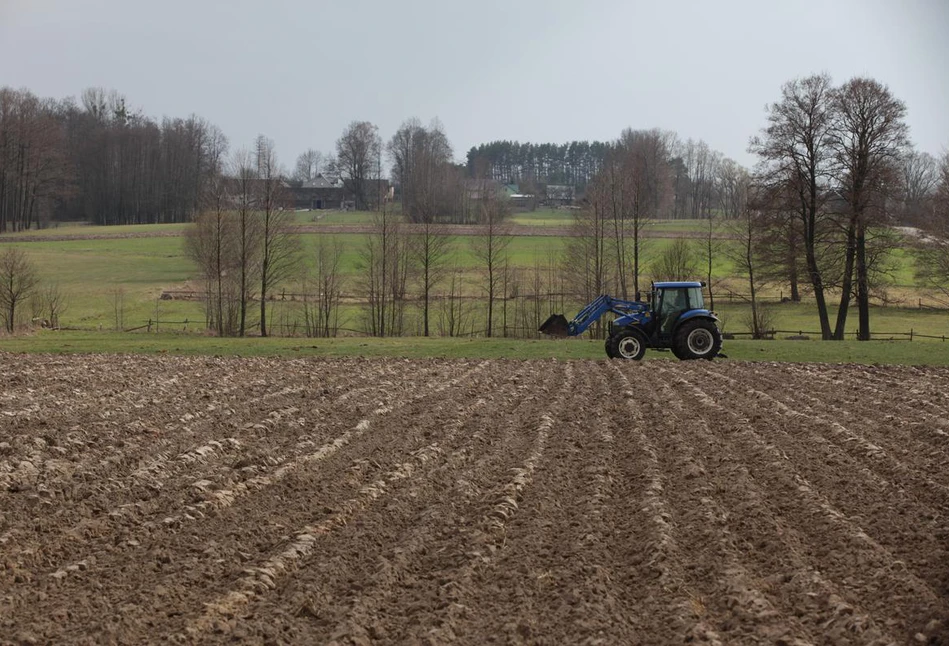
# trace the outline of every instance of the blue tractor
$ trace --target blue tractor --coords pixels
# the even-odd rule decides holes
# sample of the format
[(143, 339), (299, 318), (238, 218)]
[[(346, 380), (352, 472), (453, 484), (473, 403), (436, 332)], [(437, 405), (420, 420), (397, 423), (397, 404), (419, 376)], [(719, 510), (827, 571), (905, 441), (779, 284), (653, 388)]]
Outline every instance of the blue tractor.
[(717, 324), (718, 318), (704, 306), (703, 282), (654, 282), (647, 302), (621, 300), (603, 295), (588, 304), (570, 322), (562, 315), (554, 314), (539, 328), (540, 332), (555, 336), (578, 336), (609, 311), (619, 317), (611, 322), (605, 346), (607, 357), (638, 360), (642, 358), (647, 348), (670, 349), (680, 360), (709, 359), (721, 356), (722, 336)]

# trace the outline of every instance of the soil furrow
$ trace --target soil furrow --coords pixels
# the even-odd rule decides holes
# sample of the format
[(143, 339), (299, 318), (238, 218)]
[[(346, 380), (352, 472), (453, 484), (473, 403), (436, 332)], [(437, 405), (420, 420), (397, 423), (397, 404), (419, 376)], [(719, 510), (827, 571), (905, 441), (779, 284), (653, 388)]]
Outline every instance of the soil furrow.
[[(726, 435), (699, 411), (683, 411), (682, 425), (689, 429), (688, 434), (672, 431), (667, 436), (677, 440), (668, 450), (683, 464), (680, 481), (691, 484), (688, 496), (700, 502), (704, 521), (689, 522), (687, 526), (703, 528), (696, 533), (702, 540), (715, 541), (718, 553), (699, 562), (720, 562), (720, 573), (706, 577), (719, 583), (708, 598), (718, 607), (727, 629), (725, 643), (756, 643), (762, 639), (770, 643), (893, 643), (892, 638), (860, 607), (843, 602), (836, 587), (822, 576), (820, 560), (812, 563), (807, 559), (807, 540), (765, 499), (763, 488), (750, 473), (746, 464), (737, 460)], [(666, 399), (680, 397), (668, 386), (680, 377), (662, 371), (661, 391)], [(687, 497), (682, 504), (688, 507)]]
[[(286, 472), (279, 483), (256, 491), (256, 495), (243, 498), (242, 504), (230, 506), (209, 515), (192, 530), (178, 523), (129, 524), (94, 539), (85, 545), (69, 567), (52, 572), (53, 576), (34, 578), (30, 581), (34, 590), (39, 585), (47, 605), (70, 607), (71, 589), (83, 587), (88, 579), (115, 580), (115, 590), (99, 599), (86, 600), (87, 605), (71, 609), (73, 613), (100, 618), (100, 629), (108, 633), (114, 629), (96, 610), (112, 598), (127, 608), (117, 625), (133, 625), (149, 614), (147, 608), (166, 603), (171, 591), (208, 596), (200, 592), (209, 580), (224, 583), (229, 576), (227, 572), (241, 569), (241, 563), (260, 550), (270, 550), (294, 523), (294, 517), (312, 515), (311, 506), (299, 493), (313, 484), (305, 484), (308, 470), (301, 468)], [(327, 481), (320, 488), (318, 508), (336, 505), (332, 492), (342, 494), (355, 484), (352, 477), (342, 477), (345, 473), (357, 474), (360, 469), (369, 474), (383, 471), (386, 465), (364, 457), (378, 452), (365, 446), (377, 444), (380, 451), (390, 441), (403, 449), (381, 451), (394, 459), (404, 450), (405, 440), (397, 435), (364, 434), (333, 454), (333, 469), (327, 468)], [(444, 382), (427, 391), (420, 389), (408, 399), (410, 406), (393, 402), (397, 425), (430, 406), (450, 382)], [(124, 564), (136, 562), (146, 565), (142, 574), (150, 583), (149, 587), (130, 597), (122, 593), (129, 587), (120, 583), (130, 577)], [(454, 371), (459, 379), (471, 373), (472, 366), (456, 363)], [(267, 511), (274, 506), (284, 507), (278, 517)]]
[[(776, 507), (807, 535), (812, 556), (819, 558), (825, 574), (838, 586), (845, 604), (865, 607), (874, 620), (906, 639), (923, 630), (942, 630), (941, 626), (930, 626), (949, 615), (949, 604), (939, 590), (909, 570), (906, 564), (884, 546), (868, 535), (856, 517), (844, 514), (797, 470), (805, 459), (792, 461), (788, 454), (767, 439), (745, 418), (719, 404), (701, 388), (689, 382), (681, 372), (677, 383), (685, 392), (683, 401), (693, 402), (708, 411), (710, 425), (717, 423), (728, 429), (727, 435), (737, 454), (745, 457), (755, 478), (767, 482), (766, 490), (770, 503)], [(893, 518), (890, 523), (899, 527), (899, 521)], [(767, 465), (766, 472), (759, 469), (759, 464)], [(878, 505), (877, 515), (884, 512)], [(767, 424), (763, 421), (758, 421), (759, 427)]]
[[(876, 392), (871, 395), (877, 398), (879, 406), (867, 406), (868, 397), (855, 393), (856, 389), (850, 386), (856, 380), (849, 380), (847, 388), (815, 388), (813, 393), (800, 389), (788, 393), (787, 381), (774, 374), (774, 370), (756, 370), (754, 372), (754, 386), (766, 396), (790, 406), (792, 410), (800, 410), (831, 422), (842, 422), (860, 428), (860, 432), (888, 451), (915, 458), (929, 474), (943, 474), (949, 459), (949, 434), (942, 427), (949, 428), (949, 421), (921, 408), (917, 399), (909, 399), (909, 403), (904, 403), (905, 395), (892, 395)], [(735, 385), (742, 383), (726, 375), (708, 371), (713, 378), (724, 379)]]
[[(770, 437), (799, 467), (803, 476), (822, 491), (826, 491), (830, 502), (849, 516), (859, 519), (863, 530), (896, 556), (935, 589), (942, 589), (949, 583), (945, 572), (932, 566), (949, 556), (939, 530), (942, 519), (949, 516), (949, 497), (946, 486), (907, 466), (906, 462), (895, 459), (876, 445), (857, 435), (837, 422), (802, 412), (802, 405), (788, 406), (778, 401), (779, 414), (789, 420), (785, 426), (776, 426)], [(915, 523), (893, 522), (894, 516), (901, 519), (913, 518)], [(759, 424), (772, 428), (770, 419), (764, 418)], [(852, 489), (860, 490), (862, 496), (853, 496)], [(794, 428), (793, 436), (784, 428)]]
[[(396, 606), (405, 595), (397, 590), (417, 569), (414, 561), (431, 551), (430, 539), (457, 504), (471, 494), (472, 481), (496, 470), (493, 462), (505, 458), (504, 445), (508, 440), (499, 428), (484, 423), (493, 418), (491, 410), (480, 411), (494, 402), (498, 405), (497, 413), (512, 415), (519, 409), (523, 412), (525, 390), (523, 377), (515, 377), (488, 400), (478, 396), (460, 409), (457, 418), (428, 432), (442, 450), (437, 460), (431, 461), (422, 475), (387, 492), (383, 500), (373, 501), (373, 512), (358, 522), (320, 535), (318, 548), (320, 563), (306, 564), (269, 596), (253, 599), (245, 614), (249, 617), (257, 616), (263, 608), (274, 610), (274, 603), (289, 597), (294, 613), (282, 613), (281, 626), (263, 626), (256, 622), (238, 622), (226, 629), (244, 637), (257, 631), (277, 631), (291, 641), (364, 640), (398, 630), (397, 626), (385, 627), (390, 619), (405, 619)], [(476, 456), (470, 451), (469, 434), (498, 447), (492, 453)], [(434, 499), (452, 504), (452, 509), (443, 511), (440, 505), (432, 506)], [(330, 598), (335, 600), (330, 609), (319, 602)], [(353, 580), (366, 583), (352, 587)], [(327, 562), (334, 564), (331, 572)]]
[(675, 485), (676, 474), (668, 472), (663, 463), (665, 459), (661, 445), (663, 438), (656, 424), (670, 414), (676, 420), (682, 419), (680, 403), (674, 398), (662, 402), (663, 410), (653, 407), (651, 400), (643, 401), (642, 393), (654, 389), (654, 372), (644, 373), (635, 366), (631, 368), (620, 363), (610, 363), (618, 380), (619, 394), (625, 401), (627, 432), (624, 439), (637, 454), (635, 475), (645, 531), (635, 542), (641, 551), (634, 561), (644, 565), (650, 585), (643, 588), (639, 599), (646, 635), (664, 631), (678, 641), (698, 639), (716, 644), (722, 642), (704, 601), (703, 582), (693, 576), (688, 553), (681, 544), (683, 537), (677, 530), (678, 516), (681, 511), (674, 508), (667, 491)]
[[(234, 477), (233, 467), (244, 461), (253, 462), (253, 456), (261, 457), (260, 441), (274, 436), (277, 430), (292, 431), (284, 434), (290, 437), (303, 432), (301, 419), (290, 419), (300, 410), (294, 407), (261, 415), (260, 422), (242, 422), (238, 425), (230, 418), (237, 415), (232, 409), (226, 418), (209, 420), (199, 427), (208, 431), (222, 425), (234, 435), (203, 442), (182, 452), (162, 451), (130, 474), (119, 469), (101, 482), (89, 474), (83, 474), (79, 483), (58, 489), (48, 481), (37, 485), (38, 492), (35, 496), (19, 495), (23, 509), (8, 504), (11, 514), (24, 522), (5, 531), (8, 538), (17, 537), (17, 543), (27, 544), (41, 533), (45, 535), (41, 551), (31, 550), (31, 558), (19, 562), (20, 567), (49, 561), (57, 544), (49, 539), (50, 528), (57, 527), (71, 543), (80, 537), (90, 537), (118, 530), (121, 526), (146, 522), (152, 515), (173, 513), (181, 490), (173, 481), (182, 480), (200, 496), (216, 481)], [(48, 522), (25, 524), (38, 506), (48, 515)], [(268, 464), (278, 464), (287, 461), (278, 454), (265, 456)], [(8, 547), (7, 559), (17, 558), (18, 552), (11, 542)], [(260, 468), (249, 465), (240, 468), (245, 478), (250, 471), (259, 472)], [(290, 402), (305, 406), (306, 402), (294, 397)], [(265, 452), (270, 453), (280, 446), (271, 444)], [(189, 430), (188, 437), (200, 436), (197, 431)], [(334, 402), (325, 405), (330, 410), (338, 408)], [(286, 393), (287, 388), (263, 394)], [(372, 393), (371, 399), (378, 400), (380, 393)], [(259, 399), (253, 406), (260, 408)], [(165, 491), (172, 494), (170, 501)]]
[[(412, 488), (409, 496), (403, 495), (385, 509), (386, 526), (401, 528), (368, 559), (339, 557), (353, 564), (348, 575), (371, 583), (354, 590), (349, 586), (334, 590), (323, 582), (313, 582), (311, 572), (300, 586), (307, 593), (295, 592), (299, 601), (291, 605), (299, 608), (293, 623), (312, 624), (316, 619), (326, 628), (325, 632), (309, 633), (313, 626), (300, 626), (296, 630), (318, 639), (331, 638), (340, 642), (384, 638), (400, 628), (391, 624), (404, 618), (398, 607), (402, 596), (401, 589), (418, 575), (417, 563), (431, 548), (430, 541), (447, 521), (446, 515), (453, 513), (471, 497), (472, 482), (493, 470), (494, 464), (501, 456), (498, 451), (475, 457), (467, 443), (461, 443), (446, 453), (446, 459), (437, 465), (430, 476)], [(456, 428), (451, 429), (452, 435), (468, 432), (481, 435), (486, 429), (476, 417), (466, 419)], [(316, 600), (335, 597), (339, 611), (331, 615)], [(521, 406), (519, 400), (527, 393), (522, 383), (511, 400), (511, 412)], [(451, 505), (451, 509), (443, 509), (441, 505), (431, 503), (431, 495)], [(478, 398), (469, 413), (488, 404), (484, 398)], [(374, 536), (388, 536), (377, 520)], [(352, 546), (348, 545), (344, 549), (352, 555)], [(501, 402), (508, 408), (506, 395)], [(365, 541), (365, 531), (361, 531), (361, 540)]]

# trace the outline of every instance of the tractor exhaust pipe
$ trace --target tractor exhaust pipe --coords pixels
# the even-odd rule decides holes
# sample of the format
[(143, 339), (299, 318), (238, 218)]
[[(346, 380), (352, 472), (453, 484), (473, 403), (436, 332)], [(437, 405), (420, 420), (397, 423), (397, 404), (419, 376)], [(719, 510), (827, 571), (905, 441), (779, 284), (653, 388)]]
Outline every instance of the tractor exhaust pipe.
[(569, 327), (568, 322), (564, 315), (560, 314), (553, 314), (539, 327), (539, 332), (553, 336), (561, 337), (565, 337), (569, 335)]

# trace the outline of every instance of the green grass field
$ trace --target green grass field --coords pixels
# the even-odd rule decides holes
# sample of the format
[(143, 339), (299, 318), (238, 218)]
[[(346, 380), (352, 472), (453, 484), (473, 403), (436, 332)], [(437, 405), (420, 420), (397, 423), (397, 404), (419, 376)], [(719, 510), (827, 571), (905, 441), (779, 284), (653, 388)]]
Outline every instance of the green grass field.
[[(205, 315), (199, 302), (179, 300), (158, 300), (161, 292), (197, 286), (195, 268), (184, 252), (182, 233), (186, 225), (144, 225), (101, 228), (86, 226), (62, 227), (28, 232), (29, 237), (109, 235), (118, 236), (159, 231), (165, 236), (14, 242), (24, 234), (4, 236), (3, 245), (14, 244), (27, 251), (44, 280), (57, 282), (67, 297), (67, 309), (60, 322), (63, 326), (94, 330), (112, 330), (115, 326), (117, 300), (123, 311), (122, 329), (130, 329), (158, 320), (158, 329), (195, 332), (202, 329)], [(919, 292), (914, 283), (913, 256), (900, 248), (893, 253), (894, 284), (889, 291), (903, 299), (906, 307), (877, 307), (872, 310), (871, 327), (876, 334), (907, 333), (941, 336), (949, 333), (949, 313), (911, 308)], [(716, 258), (713, 270), (719, 300), (715, 307), (726, 333), (747, 331), (748, 304), (724, 300), (728, 288), (742, 293), (746, 287), (723, 252)], [(559, 263), (567, 238), (555, 236), (516, 236), (508, 247), (510, 266), (528, 274), (535, 268)], [(343, 293), (355, 293), (360, 275), (361, 250), (366, 239), (364, 234), (311, 234), (301, 236), (306, 256), (312, 261), (313, 251), (322, 235), (342, 243), (341, 271), (346, 282)], [(465, 294), (480, 297), (482, 280), (478, 261), (473, 251), (474, 236), (454, 236), (449, 264), (461, 271)], [(818, 326), (813, 304), (773, 304), (773, 328), (814, 334)], [(567, 211), (539, 211), (512, 216), (516, 222), (541, 226), (569, 225), (574, 215)], [(700, 236), (705, 222), (684, 220), (652, 224), (655, 229)], [(297, 212), (298, 221), (324, 214), (338, 222), (370, 222), (371, 213)], [(362, 307), (352, 302), (342, 308), (341, 328), (358, 329)], [(650, 238), (644, 242), (645, 265), (667, 245), (674, 243), (671, 238)], [(584, 304), (565, 303), (562, 308), (569, 317)], [(856, 327), (856, 312), (852, 309), (848, 333)], [(282, 305), (277, 305), (271, 320), (279, 320)], [(290, 293), (299, 287), (291, 282), (285, 286)], [(776, 288), (765, 293), (772, 298), (780, 294)], [(411, 307), (409, 315), (414, 317), (418, 311)]]
[[(163, 290), (184, 290), (197, 276), (193, 263), (186, 257), (182, 237), (146, 237), (133, 238), (83, 239), (11, 243), (25, 250), (38, 269), (42, 279), (58, 283), (68, 299), (68, 308), (61, 320), (63, 326), (112, 328), (115, 322), (115, 292), (123, 290), (125, 328), (143, 324), (149, 319), (204, 321), (199, 303), (183, 301), (157, 301)], [(508, 259), (513, 268), (530, 268), (560, 254), (564, 239), (550, 236), (519, 236), (511, 239), (508, 249)], [(365, 236), (358, 234), (326, 234), (342, 244), (341, 271), (348, 283), (347, 292), (355, 291)], [(477, 273), (478, 261), (473, 249), (474, 236), (460, 236), (452, 239), (453, 250), (450, 265), (471, 274)], [(302, 236), (305, 256), (311, 260), (320, 235), (308, 234)], [(286, 287), (291, 292), (297, 286), (290, 282)]]

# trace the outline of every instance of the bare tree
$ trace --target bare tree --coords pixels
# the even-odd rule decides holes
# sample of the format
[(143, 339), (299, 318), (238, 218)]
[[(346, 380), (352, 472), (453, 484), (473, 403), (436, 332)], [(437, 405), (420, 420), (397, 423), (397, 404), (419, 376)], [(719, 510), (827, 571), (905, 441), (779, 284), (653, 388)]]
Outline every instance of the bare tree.
[(479, 261), (484, 272), (484, 291), (487, 297), (487, 311), (485, 333), (487, 337), (493, 336), (494, 320), (494, 308), (504, 274), (503, 269), (505, 265), (510, 238), (505, 225), (505, 220), (509, 213), (508, 204), (491, 182), (484, 180), (480, 208), (480, 233), (472, 237), (472, 249), (475, 256)]
[(671, 243), (659, 252), (651, 266), (651, 275), (654, 280), (668, 280), (677, 281), (693, 279), (698, 272), (698, 264), (693, 244), (690, 240), (682, 238), (675, 238)]
[(79, 103), (73, 100), (40, 99), (28, 91), (0, 88), (0, 231), (45, 226), (51, 221), (84, 219), (97, 224), (121, 224), (190, 221), (200, 207), (199, 203), (205, 182), (220, 170), (220, 160), (227, 142), (220, 130), (200, 117), (151, 119), (130, 108), (122, 94), (93, 87), (83, 92)]
[(710, 148), (706, 142), (689, 139), (684, 146), (684, 164), (690, 181), (689, 188), (689, 209), (690, 217), (694, 219), (703, 219), (709, 217), (714, 204), (714, 195), (715, 183), (719, 162), (719, 155)]
[(725, 189), (728, 194), (728, 214), (727, 226), (737, 243), (728, 247), (728, 255), (739, 272), (747, 278), (751, 311), (750, 325), (753, 338), (758, 339), (764, 336), (768, 316), (759, 303), (758, 294), (765, 282), (764, 275), (759, 269), (763, 262), (762, 256), (768, 253), (765, 242), (769, 235), (767, 214), (759, 208), (760, 199), (754, 194), (751, 176), (743, 169), (737, 168), (728, 185)]
[(57, 282), (46, 282), (39, 285), (31, 300), (33, 312), (33, 317), (41, 319), (46, 327), (58, 328), (60, 324), (60, 317), (67, 309), (66, 296)]
[(937, 214), (937, 221), (943, 223), (949, 222), (949, 150), (942, 157), (940, 168), (940, 176), (935, 198), (935, 210)]
[(932, 214), (931, 206), (939, 181), (939, 165), (937, 159), (927, 153), (911, 150), (902, 158), (901, 169), (901, 185), (902, 191), (899, 218), (902, 224), (917, 226), (932, 226), (931, 218)]
[(260, 332), (263, 337), (268, 336), (267, 317), (267, 300), (279, 284), (291, 276), (296, 270), (300, 251), (299, 238), (292, 230), (293, 212), (285, 208), (287, 199), (272, 141), (260, 135), (257, 141), (257, 150), (259, 181), (258, 191), (260, 246), (259, 276), (260, 282)]
[[(123, 331), (125, 324), (125, 289), (120, 284), (110, 288), (109, 295), (112, 307), (113, 319), (113, 331)], [(156, 317), (156, 331), (157, 329), (157, 315)]]
[[(306, 336), (325, 337), (335, 336), (339, 326), (339, 306), (341, 298), (343, 281), (340, 269), (340, 263), (343, 247), (337, 239), (330, 243), (326, 238), (321, 236), (317, 243), (313, 270), (304, 276), (304, 323)], [(310, 284), (315, 289), (314, 300), (310, 297)]]
[(885, 224), (886, 201), (895, 194), (900, 172), (901, 155), (908, 144), (908, 127), (905, 123), (906, 108), (904, 103), (892, 96), (888, 88), (873, 79), (853, 78), (832, 94), (835, 116), (831, 139), (836, 163), (836, 176), (839, 194), (846, 207), (845, 231), (847, 240), (840, 304), (834, 338), (842, 340), (851, 296), (853, 275), (856, 269), (856, 295), (859, 323), (858, 340), (870, 340), (869, 310), (870, 284), (867, 244), (868, 230), (873, 224)]
[(0, 314), (3, 318), (7, 332), (13, 333), (16, 323), (16, 311), (18, 306), (32, 295), (39, 282), (39, 278), (35, 267), (24, 251), (16, 247), (8, 247), (0, 256)]
[(354, 196), (356, 208), (364, 210), (368, 208), (370, 202), (369, 189), (370, 181), (374, 178), (378, 179), (380, 173), (379, 162), (381, 155), (381, 141), (376, 126), (368, 122), (358, 122), (354, 121), (346, 129), (336, 143), (338, 165), (340, 174), (348, 191)]
[[(638, 280), (639, 235), (647, 223), (645, 219), (634, 220), (630, 225), (626, 218), (628, 194), (624, 189), (624, 170), (619, 153), (612, 148), (607, 154), (600, 172), (593, 179), (589, 192), (589, 199), (594, 210), (598, 215), (602, 213), (608, 227), (609, 247), (609, 256), (615, 264), (612, 272), (616, 279), (617, 296), (624, 299), (629, 297), (629, 274), (634, 273)], [(636, 265), (636, 271), (632, 273), (629, 266), (630, 258), (629, 228), (633, 228), (632, 235), (633, 258)]]
[(609, 231), (612, 261), (616, 264), (613, 273), (616, 279), (618, 294), (621, 298), (639, 297), (642, 260), (645, 240), (643, 232), (649, 224), (673, 206), (672, 170), (669, 163), (671, 134), (655, 130), (643, 131), (626, 129), (607, 152), (601, 169), (593, 181), (589, 194), (590, 202), (595, 209), (605, 211), (610, 222)]
[(470, 315), (463, 293), (463, 270), (455, 266), (448, 271), (447, 287), (448, 291), (441, 298), (437, 327), (440, 335), (452, 337), (460, 336), (468, 330)]
[[(718, 166), (715, 187), (721, 218), (728, 228), (731, 221), (743, 221), (747, 215), (748, 189), (750, 177), (747, 171), (731, 159), (724, 159)], [(713, 238), (714, 223), (716, 219), (710, 212), (708, 216), (708, 226), (706, 238), (706, 244), (708, 264), (707, 269), (710, 298), (710, 304), (714, 308), (714, 301), (712, 297), (712, 278), (711, 273), (713, 252), (717, 252), (722, 247)], [(744, 222), (738, 227), (740, 231), (744, 230)]]
[(254, 294), (254, 286), (260, 265), (258, 261), (261, 243), (261, 237), (259, 211), (258, 178), (256, 170), (256, 162), (246, 150), (240, 150), (234, 155), (233, 166), (233, 182), (234, 188), (232, 199), (236, 207), (235, 256), (235, 269), (238, 276), (238, 298), (239, 312), (238, 335), (244, 336), (248, 328), (247, 313)]
[(801, 302), (801, 276), (807, 273), (802, 254), (803, 249), (800, 218), (793, 209), (793, 201), (787, 197), (787, 186), (782, 184), (771, 184), (755, 175), (752, 182), (754, 186), (754, 208), (758, 213), (759, 224), (762, 228), (760, 239), (757, 244), (761, 252), (756, 272), (764, 282), (789, 285), (789, 300), (793, 302)]
[(416, 163), (416, 152), (423, 148), (422, 140), (426, 139), (427, 133), (417, 116), (404, 121), (386, 145), (386, 151), (388, 158), (392, 165), (391, 179), (398, 185), (404, 214), (411, 214), (415, 209), (414, 179), (413, 174)]
[(949, 297), (949, 150), (942, 157), (939, 168), (939, 178), (934, 197), (934, 235), (926, 238), (917, 253), (916, 276), (918, 282), (941, 293), (944, 297)]
[[(615, 264), (612, 257), (613, 248), (610, 242), (610, 226), (611, 222), (606, 205), (596, 196), (588, 206), (578, 213), (572, 226), (572, 235), (565, 239), (562, 271), (571, 292), (577, 296), (581, 302), (590, 302), (600, 295), (616, 293)], [(597, 321), (592, 333), (599, 338), (605, 334), (606, 326)]]
[(422, 323), (424, 336), (430, 336), (431, 293), (443, 276), (444, 264), (449, 252), (449, 239), (440, 224), (446, 211), (451, 208), (453, 171), (451, 164), (452, 149), (437, 119), (427, 128), (422, 127), (418, 120), (413, 118), (403, 123), (387, 146), (388, 153), (393, 164), (393, 177), (401, 186), (402, 212), (406, 219), (418, 225), (409, 244), (410, 262), (417, 268), (422, 296)]
[(293, 179), (302, 182), (308, 181), (314, 178), (320, 173), (323, 156), (320, 151), (310, 148), (305, 151), (298, 156), (294, 168)]
[(640, 270), (643, 241), (642, 233), (645, 228), (667, 210), (672, 201), (672, 174), (669, 165), (671, 134), (659, 130), (637, 131), (625, 129), (618, 142), (624, 151), (625, 197), (621, 202), (624, 206), (623, 219), (628, 223), (632, 239), (631, 249), (632, 255), (633, 290), (635, 298), (640, 298)]
[(822, 338), (826, 340), (832, 337), (825, 293), (825, 283), (820, 262), (820, 239), (822, 222), (826, 218), (825, 205), (829, 190), (834, 160), (830, 145), (835, 118), (831, 80), (828, 75), (816, 75), (787, 82), (782, 88), (780, 101), (767, 106), (768, 125), (750, 143), (750, 151), (758, 155), (760, 162), (758, 174), (770, 195), (781, 203), (772, 204), (770, 208), (791, 211), (800, 222), (805, 260), (817, 307)]
[(410, 260), (418, 271), (422, 302), (423, 336), (430, 336), (430, 326), (431, 300), (433, 291), (444, 277), (446, 261), (450, 255), (451, 249), (450, 238), (443, 229), (442, 225), (436, 223), (429, 219), (425, 219), (419, 226), (409, 243)]
[(205, 193), (205, 209), (196, 218), (193, 226), (185, 232), (185, 250), (187, 255), (201, 270), (205, 287), (205, 306), (207, 327), (216, 331), (219, 336), (229, 336), (237, 333), (239, 311), (235, 277), (239, 274), (237, 235), (235, 219), (230, 210), (232, 206), (228, 191), (228, 181), (219, 176), (210, 182)]
[(373, 230), (366, 238), (365, 244), (361, 251), (360, 267), (364, 272), (361, 286), (368, 299), (366, 331), (373, 336), (397, 336), (403, 333), (404, 312), (407, 275), (406, 242), (403, 226), (384, 202), (381, 210), (374, 215)]
[(442, 220), (447, 219), (454, 197), (449, 180), (452, 174), (452, 149), (440, 122), (435, 118), (428, 127), (423, 127), (416, 117), (404, 122), (387, 145), (387, 153), (392, 164), (392, 179), (399, 184), (400, 189), (403, 215), (411, 222), (422, 222), (425, 218)]

